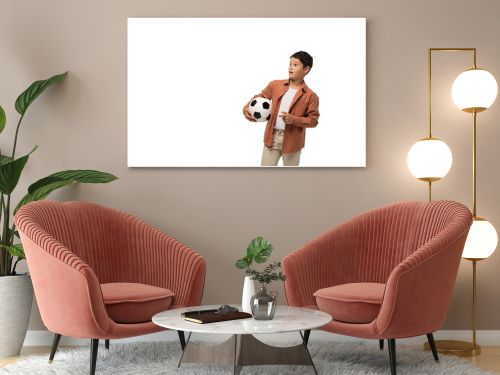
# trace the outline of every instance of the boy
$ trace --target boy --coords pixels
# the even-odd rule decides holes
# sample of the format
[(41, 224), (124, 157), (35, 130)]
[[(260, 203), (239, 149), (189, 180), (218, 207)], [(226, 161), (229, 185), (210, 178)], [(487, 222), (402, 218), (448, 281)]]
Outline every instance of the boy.
[(304, 146), (306, 128), (313, 128), (318, 124), (319, 112), (319, 97), (304, 83), (304, 78), (312, 68), (314, 58), (306, 52), (300, 51), (295, 53), (290, 57), (289, 74), (289, 80), (277, 80), (270, 82), (266, 88), (259, 94), (254, 96), (243, 108), (243, 115), (250, 121), (256, 121), (247, 107), (255, 97), (264, 97), (272, 100), (272, 111), (271, 116), (267, 123), (264, 135), (264, 146), (261, 163), (262, 166), (276, 166), (280, 158), (283, 157), (283, 166), (299, 166), (301, 150)]

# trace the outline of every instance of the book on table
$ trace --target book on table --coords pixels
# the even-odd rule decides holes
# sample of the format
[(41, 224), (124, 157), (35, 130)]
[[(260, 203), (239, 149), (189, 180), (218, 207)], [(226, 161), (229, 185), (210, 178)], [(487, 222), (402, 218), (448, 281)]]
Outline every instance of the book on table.
[(233, 320), (251, 318), (252, 314), (244, 312), (235, 311), (235, 312), (220, 313), (218, 309), (212, 310), (206, 310), (194, 311), (186, 312), (181, 314), (186, 321), (202, 324)]

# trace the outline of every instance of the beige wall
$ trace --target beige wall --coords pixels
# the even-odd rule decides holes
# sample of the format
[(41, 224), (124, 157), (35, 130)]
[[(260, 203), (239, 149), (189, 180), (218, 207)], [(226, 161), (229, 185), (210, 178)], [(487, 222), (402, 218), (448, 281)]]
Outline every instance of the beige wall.
[[(406, 167), (406, 154), (412, 143), (426, 135), (427, 47), (478, 47), (478, 63), (500, 78), (500, 50), (498, 46), (500, 1), (431, 0), (417, 1), (376, 0), (272, 1), (124, 1), (2, 0), (0, 8), (0, 102), (7, 110), (9, 128), (0, 138), (0, 149), (9, 149), (17, 116), (13, 108), (15, 97), (32, 81), (69, 69), (70, 75), (64, 84), (49, 90), (30, 110), (21, 133), (20, 152), (29, 150), (34, 143), (41, 146), (30, 162), (20, 185), (23, 191), (30, 182), (56, 170), (71, 168), (96, 168), (116, 174), (121, 180), (105, 186), (78, 186), (52, 196), (58, 199), (90, 200), (128, 211), (159, 227), (202, 253), (208, 262), (204, 303), (239, 302), (243, 273), (233, 267), (234, 260), (240, 256), (251, 238), (261, 234), (275, 245), (275, 258), (280, 258), (316, 235), (361, 211), (401, 200), (426, 199), (426, 186), (412, 177)], [(367, 17), (367, 168), (275, 170), (245, 169), (131, 169), (126, 166), (127, 98), (127, 17), (206, 16), (240, 17), (249, 16)], [(471, 118), (455, 109), (448, 94), (454, 77), (471, 63), (467, 54), (442, 54), (435, 58), (434, 102), (435, 135), (445, 140), (454, 152), (454, 166), (448, 177), (434, 187), (435, 198), (454, 199), (471, 205)], [(498, 147), (500, 136), (500, 105), (498, 101), (490, 110), (479, 116), (478, 212), (500, 229)], [(479, 329), (500, 329), (500, 298), (498, 294), (500, 254), (496, 253), (489, 259), (479, 263)], [(445, 329), (468, 329), (470, 320), (471, 264), (463, 260)], [(31, 330), (43, 327), (36, 310), (32, 316)]]

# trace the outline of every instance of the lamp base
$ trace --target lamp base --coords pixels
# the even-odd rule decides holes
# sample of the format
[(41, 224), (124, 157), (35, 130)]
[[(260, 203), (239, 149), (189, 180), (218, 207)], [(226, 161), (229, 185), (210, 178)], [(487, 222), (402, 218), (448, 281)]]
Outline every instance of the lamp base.
[[(474, 344), (469, 342), (453, 340), (436, 340), (435, 342), (438, 353), (449, 355), (453, 355), (461, 357), (467, 357), (479, 355), (481, 352), (481, 347), (477, 343), (474, 347)], [(429, 343), (424, 343), (424, 350), (431, 351)]]

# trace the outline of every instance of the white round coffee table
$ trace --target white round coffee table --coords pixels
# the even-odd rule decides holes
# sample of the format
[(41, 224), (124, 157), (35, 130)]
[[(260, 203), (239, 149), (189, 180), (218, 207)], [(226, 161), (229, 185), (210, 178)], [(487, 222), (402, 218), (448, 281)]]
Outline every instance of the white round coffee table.
[[(182, 312), (210, 309), (217, 309), (219, 305), (212, 305), (169, 310), (155, 315), (151, 320), (157, 325), (178, 331), (183, 351), (178, 366), (184, 363), (217, 363), (232, 366), (234, 374), (239, 374), (242, 366), (282, 364), (283, 365), (310, 365), (317, 375), (316, 369), (307, 348), (308, 337), (311, 329), (319, 328), (330, 322), (332, 318), (329, 314), (319, 311), (310, 309), (284, 306), (278, 306), (274, 318), (270, 320), (256, 320), (251, 318), (204, 324), (199, 324), (187, 321), (181, 316)], [(252, 334), (266, 334), (290, 332), (298, 331), (302, 338), (302, 344), (289, 347), (277, 347), (266, 344), (255, 338)], [(205, 344), (201, 345), (190, 342), (192, 332), (211, 334), (231, 334), (232, 336), (225, 342), (213, 345)], [(185, 344), (183, 332), (190, 332)]]

